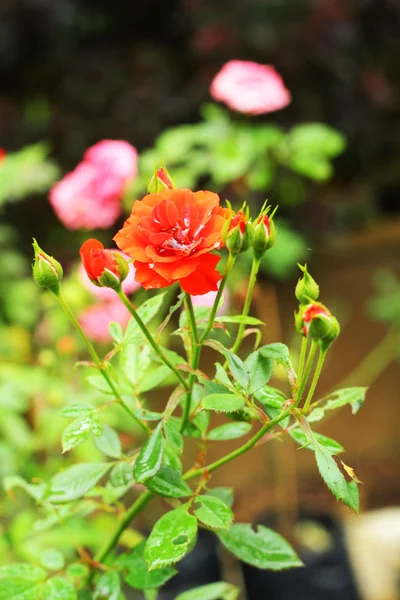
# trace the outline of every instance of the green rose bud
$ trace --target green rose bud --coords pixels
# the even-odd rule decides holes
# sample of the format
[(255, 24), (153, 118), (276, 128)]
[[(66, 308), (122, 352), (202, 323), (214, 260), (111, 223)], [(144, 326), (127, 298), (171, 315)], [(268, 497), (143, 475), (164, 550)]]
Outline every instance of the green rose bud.
[(35, 239), (33, 239), (34, 256), (33, 271), (33, 277), (35, 281), (39, 286), (47, 288), (57, 295), (59, 288), (59, 283), (63, 276), (63, 270), (61, 264), (55, 259), (46, 253), (40, 248)]
[(340, 331), (340, 327), (337, 320), (324, 305), (318, 302), (314, 302), (306, 305), (302, 305), (299, 310), (295, 315), (295, 323), (297, 331), (304, 336), (314, 340), (318, 340), (329, 346), (338, 336)]
[(274, 212), (271, 216), (268, 216), (269, 206), (267, 209), (262, 211), (253, 226), (253, 232), (252, 245), (255, 258), (261, 258), (265, 252), (273, 246), (276, 240), (276, 228), (273, 219)]
[(307, 269), (307, 265), (298, 265), (303, 272), (303, 277), (299, 279), (295, 289), (295, 295), (298, 301), (302, 304), (307, 304), (311, 301), (317, 300), (319, 296), (319, 287), (313, 277), (309, 274)]
[(248, 218), (244, 212), (240, 209), (233, 217), (230, 222), (228, 222), (226, 227), (227, 231), (222, 233), (225, 246), (231, 254), (238, 254), (247, 251), (250, 246), (251, 240), (252, 230), (248, 222)]

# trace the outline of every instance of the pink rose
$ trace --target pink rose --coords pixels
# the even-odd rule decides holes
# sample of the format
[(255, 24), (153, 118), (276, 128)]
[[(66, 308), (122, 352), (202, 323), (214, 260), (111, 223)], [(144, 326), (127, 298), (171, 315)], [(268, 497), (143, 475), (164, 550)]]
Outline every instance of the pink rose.
[[(79, 268), (79, 276), (84, 286), (93, 296), (102, 300), (112, 302), (117, 301), (117, 297), (115, 292), (113, 289), (105, 287), (98, 287), (91, 282), (82, 263)], [(135, 269), (132, 262), (129, 265), (129, 272), (127, 277), (122, 283), (122, 288), (126, 295), (130, 295), (141, 287), (140, 283), (136, 282), (135, 277)], [(130, 260), (128, 256), (122, 252), (121, 252), (112, 248), (113, 252), (117, 252), (123, 256), (126, 260)]]
[(291, 102), (291, 94), (286, 88), (280, 76), (272, 66), (260, 64), (248, 61), (232, 60), (225, 64), (213, 80), (210, 87), (210, 93), (215, 100), (223, 102), (232, 109), (244, 113), (257, 115), (274, 111), (284, 108)]
[(54, 185), (50, 192), (49, 200), (58, 217), (67, 228), (73, 230), (82, 228), (86, 229), (107, 228), (113, 225), (122, 212), (121, 201), (127, 183), (137, 176), (137, 152), (131, 145), (123, 141), (104, 140), (93, 146), (86, 151), (83, 161), (71, 172), (66, 174), (62, 180)]
[(90, 339), (99, 342), (107, 342), (111, 340), (109, 332), (109, 326), (110, 322), (118, 322), (124, 329), (129, 321), (131, 316), (127, 308), (117, 298), (117, 302), (106, 302), (93, 305), (84, 311), (79, 317), (79, 321), (83, 329)]

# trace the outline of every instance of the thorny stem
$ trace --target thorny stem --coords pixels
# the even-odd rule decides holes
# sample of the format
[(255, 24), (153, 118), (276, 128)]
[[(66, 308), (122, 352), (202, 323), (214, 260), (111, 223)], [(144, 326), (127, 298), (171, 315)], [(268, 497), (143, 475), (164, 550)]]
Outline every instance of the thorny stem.
[(302, 411), (307, 414), (312, 399), (319, 379), (323, 366), (327, 352), (327, 350), (320, 349), (317, 365), (314, 373), (312, 382), (306, 399)]
[(104, 365), (100, 359), (90, 340), (89, 340), (75, 315), (60, 292), (55, 294), (55, 295), (61, 306), (74, 326), (88, 350), (93, 362), (107, 383), (112, 392), (116, 396), (117, 401), (147, 434), (151, 431), (147, 424), (137, 418), (123, 399), (105, 369)]
[(315, 355), (318, 348), (318, 342), (313, 339), (307, 361), (302, 378), (299, 380), (298, 389), (295, 406), (296, 407), (299, 405), (310, 375)]
[[(254, 289), (255, 285), (260, 264), (260, 258), (253, 257), (253, 259), (251, 271), (248, 286), (245, 302), (242, 313), (243, 318), (247, 317), (249, 312)], [(245, 329), (245, 324), (243, 320), (240, 324), (235, 342), (231, 349), (231, 352), (237, 352), (242, 342)]]
[(129, 311), (143, 333), (150, 345), (165, 365), (168, 366), (178, 379), (183, 386), (188, 390), (189, 388), (188, 384), (182, 376), (155, 341), (151, 335), (143, 321), (136, 311), (135, 309), (121, 287), (115, 289), (115, 291), (121, 300)]
[[(185, 306), (187, 310), (188, 318), (190, 324), (192, 343), (191, 369), (196, 370), (198, 366), (200, 358), (201, 347), (199, 343), (198, 332), (197, 325), (192, 302), (191, 297), (187, 292), (185, 298)], [(184, 406), (180, 431), (183, 432), (188, 422), (190, 415), (192, 394), (195, 377), (194, 373), (190, 373), (188, 381), (188, 392), (186, 395)]]
[[(261, 428), (250, 440), (229, 454), (207, 466), (189, 470), (183, 475), (183, 479), (187, 480), (210, 473), (234, 459), (254, 447), (259, 440), (271, 429), (282, 420), (290, 414), (292, 407), (290, 407)], [(131, 505), (121, 521), (110, 539), (96, 556), (94, 561), (102, 563), (117, 544), (120, 537), (125, 530), (138, 513), (146, 506), (153, 496), (151, 492), (147, 490)]]

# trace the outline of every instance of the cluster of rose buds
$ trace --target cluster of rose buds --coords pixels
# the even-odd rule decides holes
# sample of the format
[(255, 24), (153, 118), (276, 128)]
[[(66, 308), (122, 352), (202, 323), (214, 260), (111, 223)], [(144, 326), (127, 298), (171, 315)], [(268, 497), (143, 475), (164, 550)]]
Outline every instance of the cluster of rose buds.
[(253, 223), (249, 220), (248, 208), (242, 207), (225, 226), (223, 234), (224, 243), (229, 252), (234, 255), (247, 251), (250, 246), (256, 259), (260, 259), (266, 251), (272, 247), (276, 239), (276, 228), (273, 219), (273, 215), (268, 215), (270, 207), (263, 207), (259, 215)]

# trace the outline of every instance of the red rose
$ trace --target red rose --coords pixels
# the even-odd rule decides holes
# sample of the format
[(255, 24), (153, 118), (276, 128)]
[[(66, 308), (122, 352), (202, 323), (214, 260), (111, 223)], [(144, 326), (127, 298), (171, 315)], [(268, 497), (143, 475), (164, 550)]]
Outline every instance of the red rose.
[(95, 239), (90, 238), (81, 246), (80, 253), (82, 263), (90, 280), (96, 285), (114, 288), (118, 286), (122, 280), (126, 277), (128, 268), (125, 260), (115, 252), (105, 249), (102, 243)]
[(136, 271), (136, 279), (146, 289), (166, 287), (179, 280), (183, 290), (193, 295), (200, 295), (217, 290), (217, 284), (221, 277), (216, 266), (221, 257), (211, 252), (222, 247), (222, 231), (225, 224), (232, 214), (230, 210), (220, 207), (218, 194), (207, 191), (193, 192), (187, 189), (166, 189), (160, 192), (146, 195), (141, 201), (137, 201), (133, 204), (132, 213), (114, 239), (121, 250), (133, 258)]

